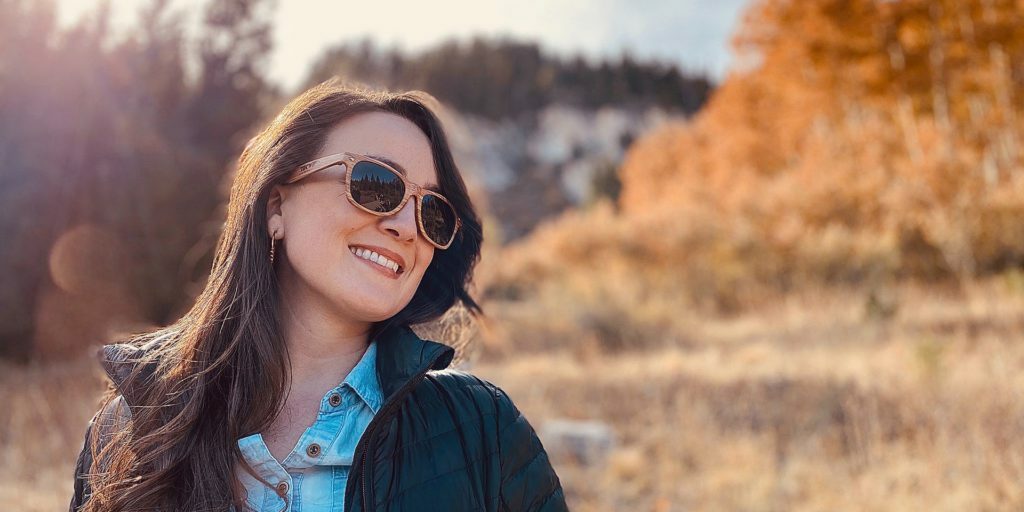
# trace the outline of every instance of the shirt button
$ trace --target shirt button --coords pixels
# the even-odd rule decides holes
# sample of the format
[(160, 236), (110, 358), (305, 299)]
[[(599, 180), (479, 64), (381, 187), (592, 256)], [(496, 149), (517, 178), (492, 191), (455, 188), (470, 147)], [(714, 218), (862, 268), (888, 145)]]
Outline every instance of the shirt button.
[(340, 405), (342, 400), (340, 394), (336, 393), (334, 393), (329, 396), (329, 403), (332, 407), (336, 407)]
[(319, 456), (321, 452), (321, 448), (319, 444), (313, 443), (307, 447), (306, 452), (308, 456), (315, 458)]
[(281, 481), (277, 486), (277, 492), (282, 495), (286, 494), (288, 492), (289, 484), (285, 481)]

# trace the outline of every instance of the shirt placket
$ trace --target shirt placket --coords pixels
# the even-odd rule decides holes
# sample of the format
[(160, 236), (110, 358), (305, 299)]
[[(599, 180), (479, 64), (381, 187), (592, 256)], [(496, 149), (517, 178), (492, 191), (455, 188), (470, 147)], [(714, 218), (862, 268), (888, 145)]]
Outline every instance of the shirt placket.
[[(346, 424), (357, 417), (356, 409), (369, 399), (372, 403), (376, 398), (375, 390), (376, 382), (368, 383), (367, 378), (377, 379), (373, 364), (374, 353), (365, 354), (361, 371), (355, 371), (343, 383), (326, 393), (321, 400), (320, 407), (315, 422), (305, 429), (291, 452), (279, 463), (270, 453), (261, 435), (255, 434), (239, 441), (243, 454), (259, 475), (275, 487), (265, 491), (261, 511), (301, 512), (304, 502), (307, 493), (317, 493), (317, 488), (304, 489), (303, 479), (324, 465), (335, 466), (351, 464), (351, 453), (341, 457), (331, 450), (345, 450), (346, 447), (336, 446), (342, 434), (351, 435), (352, 428)], [(338, 477), (337, 468), (332, 468), (331, 475)], [(309, 480), (308, 486), (319, 479)], [(372, 374), (366, 376), (367, 367)], [(362, 385), (369, 389), (356, 389)]]
[(283, 510), (285, 503), (293, 503), (293, 484), (292, 477), (271, 454), (261, 434), (254, 434), (238, 442), (243, 456), (255, 472), (262, 478), (272, 485), (273, 489), (266, 489), (260, 510)]
[(322, 465), (326, 454), (332, 449), (340, 433), (345, 430), (343, 423), (349, 416), (348, 411), (354, 406), (355, 394), (344, 384), (328, 392), (323, 398), (316, 421), (304, 431), (295, 448), (285, 459), (283, 467), (292, 477), (294, 484), (293, 494), (295, 506), (288, 509), (294, 512), (300, 512), (303, 504), (302, 472)]

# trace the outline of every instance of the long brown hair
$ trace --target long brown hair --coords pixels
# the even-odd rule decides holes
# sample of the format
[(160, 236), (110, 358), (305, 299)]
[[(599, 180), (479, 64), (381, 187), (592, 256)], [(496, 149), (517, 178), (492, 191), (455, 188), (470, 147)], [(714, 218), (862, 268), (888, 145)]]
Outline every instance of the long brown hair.
[[(93, 493), (83, 510), (223, 510), (233, 505), (243, 510), (240, 485), (234, 474), (235, 463), (242, 461), (236, 440), (267, 428), (280, 410), (289, 385), (289, 361), (277, 314), (280, 299), (275, 271), (268, 260), (270, 241), (266, 225), (266, 205), (273, 185), (281, 183), (296, 167), (316, 157), (333, 126), (356, 114), (375, 110), (401, 115), (419, 126), (430, 142), (441, 192), (452, 202), (464, 225), (448, 250), (437, 251), (410, 303), (393, 317), (372, 327), (371, 337), (394, 325), (411, 325), (437, 319), (459, 300), (475, 316), (481, 309), (466, 290), (482, 244), (481, 225), (452, 156), (442, 125), (435, 113), (436, 100), (421, 91), (398, 93), (360, 89), (329, 80), (297, 96), (247, 146), (241, 155), (231, 189), (226, 221), (218, 242), (210, 276), (193, 307), (174, 324), (152, 332), (135, 335), (127, 343), (138, 346), (149, 344), (136, 368), (150, 368), (145, 372), (135, 370), (118, 392), (132, 398), (130, 427), (117, 432), (103, 450), (94, 454), (89, 483)], [(89, 445), (99, 446), (96, 428)], [(104, 407), (117, 395), (113, 391), (106, 396)]]

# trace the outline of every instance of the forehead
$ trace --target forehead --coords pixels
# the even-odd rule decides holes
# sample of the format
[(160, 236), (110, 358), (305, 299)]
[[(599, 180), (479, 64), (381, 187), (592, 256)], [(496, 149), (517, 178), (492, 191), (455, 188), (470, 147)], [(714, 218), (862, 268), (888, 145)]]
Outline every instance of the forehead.
[(379, 158), (395, 165), (398, 169), (403, 170), (411, 181), (425, 187), (437, 186), (437, 175), (429, 141), (419, 127), (407, 119), (398, 115), (384, 112), (370, 112), (356, 115), (341, 122), (328, 133), (325, 145), (318, 157), (344, 152), (357, 153)]

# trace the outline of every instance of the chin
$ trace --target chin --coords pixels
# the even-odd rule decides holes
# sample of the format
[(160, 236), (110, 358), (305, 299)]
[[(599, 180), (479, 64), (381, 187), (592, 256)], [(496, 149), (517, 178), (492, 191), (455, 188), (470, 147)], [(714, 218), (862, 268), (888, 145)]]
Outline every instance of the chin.
[(385, 320), (392, 317), (399, 312), (402, 308), (392, 303), (386, 304), (375, 303), (371, 298), (367, 300), (347, 301), (343, 309), (351, 311), (353, 316), (361, 320), (371, 322), (377, 322)]
[(369, 313), (361, 317), (367, 321), (373, 323), (380, 322), (388, 319), (392, 317), (401, 310), (392, 310), (385, 313)]

